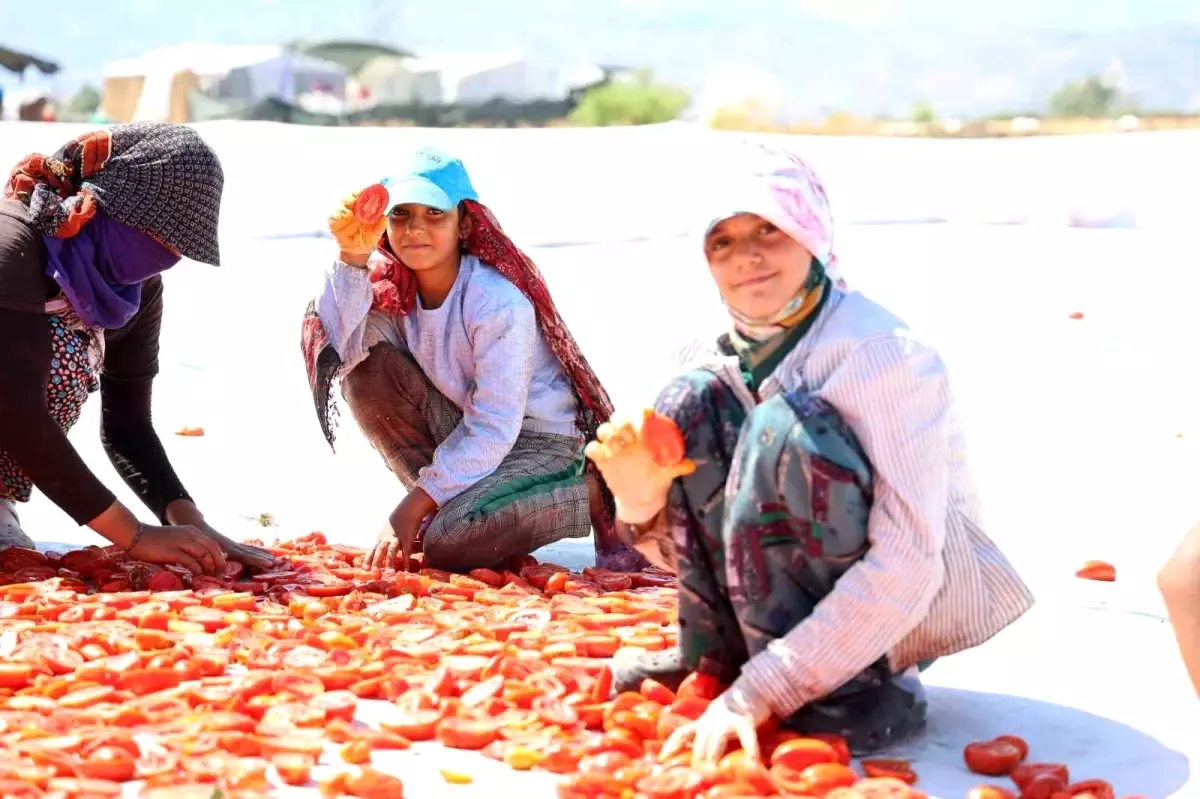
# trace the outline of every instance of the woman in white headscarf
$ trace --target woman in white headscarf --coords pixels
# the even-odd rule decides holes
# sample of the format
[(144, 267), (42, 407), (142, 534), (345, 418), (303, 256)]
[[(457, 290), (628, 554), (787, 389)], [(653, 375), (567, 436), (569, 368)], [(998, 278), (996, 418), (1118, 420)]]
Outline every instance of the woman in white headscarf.
[(680, 730), (666, 748), (675, 749), (692, 737), (696, 761), (714, 761), (734, 734), (753, 752), (756, 727), (774, 715), (799, 732), (840, 734), (857, 754), (885, 748), (922, 727), (926, 713), (917, 666), (984, 642), (1029, 609), (1033, 597), (985, 533), (946, 370), (938, 354), (888, 310), (838, 284), (829, 201), (815, 173), (793, 154), (765, 147), (749, 147), (749, 161), (732, 180), (713, 183), (717, 197), (705, 220), (703, 253), (733, 322), (713, 353), (662, 391), (655, 408), (682, 431), (686, 461), (660, 466), (642, 431), (641, 415), (603, 425), (588, 451), (614, 492), (623, 532), (648, 558), (680, 576), (680, 647), (653, 657), (618, 658), (615, 669), (620, 688), (650, 676), (671, 683), (694, 671), (727, 689), (700, 720)]

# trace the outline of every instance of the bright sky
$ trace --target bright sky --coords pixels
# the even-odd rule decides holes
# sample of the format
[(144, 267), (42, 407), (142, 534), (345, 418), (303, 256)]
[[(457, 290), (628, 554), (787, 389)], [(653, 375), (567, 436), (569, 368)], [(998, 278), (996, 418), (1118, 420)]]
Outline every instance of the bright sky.
[[(441, 3), (417, 3), (404, 0), (210, 0), (198, 3), (169, 0), (100, 0), (84, 15), (72, 4), (37, 2), (33, 0), (0, 0), (0, 43), (59, 60), (74, 74), (97, 73), (106, 62), (184, 40), (229, 43), (272, 43), (313, 36), (375, 36), (429, 48), (453, 49), (455, 19), (476, 24), (498, 48), (520, 47), (529, 27), (583, 30), (590, 46), (602, 40), (606, 22), (612, 18), (613, 0), (446, 0)], [(1022, 25), (1084, 31), (1128, 28), (1187, 22), (1200, 25), (1200, 0), (851, 0), (619, 0), (624, 26), (635, 26), (639, 19), (656, 28), (722, 28), (732, 19), (751, 26), (760, 18), (764, 30), (778, 30), (783, 4), (793, 3), (792, 9), (854, 25), (929, 25), (977, 28)]]
[(986, 26), (998, 24), (1022, 24), (1086, 30), (1109, 29), (1174, 22), (1200, 23), (1200, 2), (1196, 0), (1006, 0), (1000, 3), (963, 2), (959, 0), (794, 0), (806, 11), (826, 18), (867, 25), (918, 20), (940, 20), (947, 23)]

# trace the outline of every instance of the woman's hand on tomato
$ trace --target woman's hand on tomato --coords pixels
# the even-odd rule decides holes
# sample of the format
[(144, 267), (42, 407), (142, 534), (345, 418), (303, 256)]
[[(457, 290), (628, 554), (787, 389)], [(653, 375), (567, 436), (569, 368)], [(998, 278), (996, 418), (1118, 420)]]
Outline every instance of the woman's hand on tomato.
[(368, 560), (373, 568), (383, 568), (394, 567), (399, 563), (401, 568), (406, 569), (418, 538), (421, 526), (427, 517), (437, 511), (437, 503), (422, 489), (416, 486), (399, 504), (390, 516), (388, 525), (384, 527)]
[(758, 760), (760, 756), (757, 731), (759, 726), (771, 716), (770, 711), (763, 703), (754, 701), (735, 685), (711, 702), (700, 718), (679, 728), (668, 738), (661, 751), (661, 759), (666, 760), (678, 754), (690, 740), (692, 744), (692, 763), (694, 768), (716, 765), (725, 752), (730, 739), (737, 738), (747, 758)]
[(145, 526), (136, 542), (128, 551), (129, 556), (141, 561), (161, 565), (179, 565), (197, 574), (222, 575), (225, 565), (225, 558), (220, 546), (195, 527), (189, 526)]
[(280, 563), (280, 559), (261, 548), (233, 541), (209, 525), (195, 504), (189, 500), (176, 500), (166, 507), (165, 515), (171, 524), (192, 527), (217, 544), (228, 559), (241, 563), (253, 571), (266, 571), (274, 568)]
[(656, 457), (656, 451), (647, 440), (645, 432), (647, 412), (634, 416), (615, 416), (597, 429), (596, 440), (587, 445), (585, 453), (597, 466), (615, 499), (618, 519), (629, 524), (642, 524), (651, 520), (666, 506), (668, 492), (675, 479), (692, 473), (695, 467), (693, 461), (682, 459), (671, 465), (662, 465)]

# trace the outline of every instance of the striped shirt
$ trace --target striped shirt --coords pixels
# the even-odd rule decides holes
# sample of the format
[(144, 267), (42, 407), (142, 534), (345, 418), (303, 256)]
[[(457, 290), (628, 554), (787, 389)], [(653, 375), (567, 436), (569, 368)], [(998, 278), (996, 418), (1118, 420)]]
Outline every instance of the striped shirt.
[[(944, 364), (934, 349), (919, 340), (900, 319), (859, 293), (835, 290), (806, 336), (763, 383), (759, 392), (764, 399), (783, 391), (805, 390), (834, 406), (857, 435), (873, 468), (875, 493), (868, 523), (869, 548), (863, 558), (846, 572), (808, 618), (746, 663), (736, 684), (760, 718), (769, 710), (785, 718), (807, 703), (826, 696), (886, 654), (895, 673), (921, 662), (980, 645), (1030, 609), (1034, 598), (1008, 561), (983, 531), (981, 508), (967, 459), (965, 442)], [(743, 382), (737, 360), (712, 354), (700, 361), (737, 391), (749, 408), (755, 402)]]

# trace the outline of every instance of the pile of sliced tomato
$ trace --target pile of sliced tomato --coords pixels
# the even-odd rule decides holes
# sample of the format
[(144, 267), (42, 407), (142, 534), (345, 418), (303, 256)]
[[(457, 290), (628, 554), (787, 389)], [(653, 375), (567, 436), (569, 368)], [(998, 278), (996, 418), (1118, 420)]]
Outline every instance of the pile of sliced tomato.
[[(1112, 785), (1103, 779), (1088, 779), (1072, 782), (1068, 765), (1056, 762), (1028, 762), (1029, 746), (1022, 738), (1010, 735), (1003, 735), (989, 741), (972, 742), (964, 748), (963, 754), (966, 767), (974, 773), (995, 777), (1009, 777), (1014, 786), (983, 785), (968, 793), (968, 799), (1114, 799), (1115, 793)], [(1142, 799), (1139, 797), (1126, 797), (1126, 799)]]
[[(515, 768), (563, 774), (558, 793), (563, 799), (800, 796), (840, 799), (922, 798), (912, 766), (901, 760), (866, 760), (854, 770), (844, 740), (806, 737), (768, 725), (762, 732), (763, 763), (734, 751), (714, 769), (692, 769), (688, 752), (660, 763), (659, 750), (672, 731), (701, 714), (722, 686), (693, 674), (676, 693), (653, 681), (614, 698), (608, 658), (624, 646), (658, 651), (677, 644), (676, 590), (671, 576), (653, 570), (631, 574), (586, 568), (581, 574), (525, 556), (500, 568), (457, 575), (431, 569), (408, 572), (363, 568), (365, 549), (330, 545), (317, 533), (268, 548), (290, 564), (272, 573), (246, 574), (234, 564), (220, 580), (130, 561), (116, 550), (93, 548), (57, 555), (16, 548), (0, 552), (0, 797), (118, 797), (124, 783), (140, 780), (142, 797), (210, 799), (218, 788), (225, 799), (267, 796), (275, 784), (318, 786), (323, 796), (403, 797), (403, 781), (372, 767), (373, 752), (408, 748), (418, 740), (481, 753)], [(1112, 798), (1086, 783), (1068, 786), (1064, 774), (1058, 793), (1021, 793), (1025, 799)], [(394, 708), (373, 727), (356, 720), (359, 700), (385, 700)], [(342, 766), (317, 783), (311, 773), (333, 748)], [(447, 783), (470, 782), (470, 775), (446, 771)], [(1010, 794), (975, 792), (972, 799), (999, 799)]]

